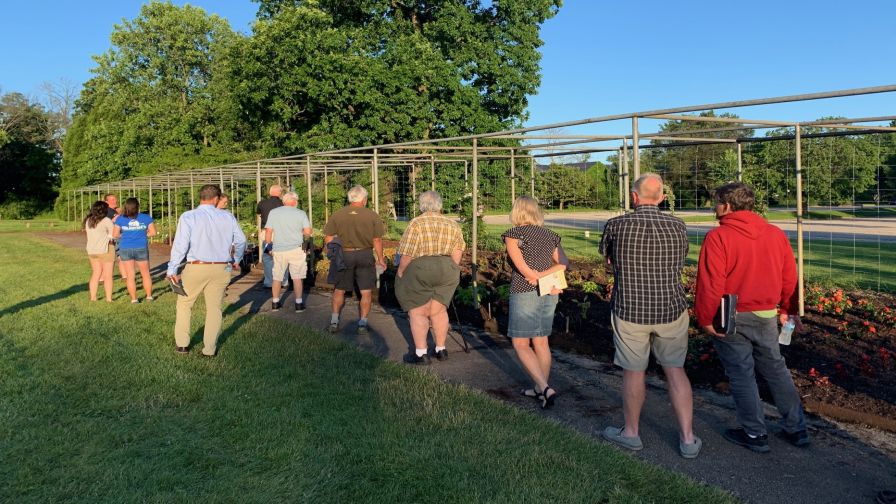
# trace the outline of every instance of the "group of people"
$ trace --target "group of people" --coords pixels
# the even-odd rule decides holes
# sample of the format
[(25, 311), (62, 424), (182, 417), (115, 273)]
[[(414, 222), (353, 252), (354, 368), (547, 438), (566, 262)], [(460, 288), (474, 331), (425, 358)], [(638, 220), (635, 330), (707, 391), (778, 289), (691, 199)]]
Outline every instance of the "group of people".
[(112, 194), (107, 194), (104, 199), (93, 204), (84, 222), (84, 227), (87, 237), (86, 248), (92, 271), (88, 285), (90, 300), (97, 301), (98, 297), (99, 283), (103, 284), (106, 302), (112, 302), (114, 263), (118, 260), (120, 276), (124, 280), (132, 305), (140, 302), (137, 295), (136, 272), (140, 272), (146, 302), (153, 301), (153, 289), (149, 266), (148, 238), (157, 235), (152, 217), (140, 211), (139, 201), (135, 198), (127, 198), (123, 208), (119, 208), (117, 197)]
[[(783, 419), (784, 438), (798, 447), (810, 444), (801, 401), (777, 344), (778, 322), (793, 316), (799, 331), (796, 264), (786, 235), (754, 212), (755, 197), (749, 185), (731, 182), (714, 190), (714, 211), (721, 225), (707, 234), (700, 252), (694, 310), (700, 328), (714, 337), (715, 347), (729, 377), (740, 427), (724, 432), (725, 439), (757, 452), (769, 452), (766, 427), (756, 382), (756, 371), (766, 380)], [(634, 211), (608, 220), (599, 247), (614, 273), (611, 322), (615, 347), (614, 363), (623, 369), (622, 398), (625, 425), (605, 428), (602, 437), (627, 449), (640, 450), (639, 421), (645, 398), (645, 373), (651, 352), (668, 379), (670, 400), (679, 428), (679, 453), (686, 458), (697, 458), (703, 443), (694, 433), (692, 387), (684, 370), (690, 318), (681, 276), (689, 246), (685, 222), (659, 210), (664, 197), (662, 177), (646, 173), (633, 184)], [(539, 287), (543, 278), (568, 269), (559, 235), (544, 227), (544, 214), (536, 199), (524, 196), (515, 200), (509, 217), (513, 226), (502, 235), (511, 264), (508, 336), (532, 387), (520, 391), (549, 409), (559, 393), (550, 386), (551, 354), (548, 342), (561, 289)], [(442, 214), (443, 202), (436, 190), (418, 195), (420, 215), (410, 221), (397, 247), (395, 293), (402, 308), (408, 313), (414, 348), (404, 359), (410, 364), (424, 364), (447, 359), (448, 308), (460, 281), (459, 265), (466, 246), (458, 222)], [(207, 309), (202, 355), (215, 357), (222, 318), (221, 306), (232, 268), (241, 262), (247, 239), (233, 215), (219, 207), (223, 195), (216, 185), (202, 186), (199, 207), (180, 215), (166, 277), (182, 284), (185, 294), (178, 298), (175, 331), (176, 352), (188, 353), (191, 309), (200, 294), (204, 295)], [(368, 192), (357, 185), (348, 191), (348, 205), (331, 215), (324, 228), (324, 243), (330, 263), (328, 282), (334, 285), (329, 332), (338, 332), (347, 290), (360, 292), (357, 333), (367, 333), (373, 290), (386, 265), (383, 249), (384, 226), (378, 214), (367, 208)], [(264, 288), (272, 288), (272, 311), (282, 308), (281, 289), (293, 278), (296, 312), (305, 311), (301, 284), (307, 273), (307, 246), (312, 228), (306, 213), (297, 208), (298, 196), (273, 185), (268, 198), (257, 205), (263, 232)], [(134, 262), (142, 273), (148, 301), (152, 299), (145, 239), (155, 233), (151, 217), (139, 213), (138, 201), (131, 197), (114, 220), (107, 213), (116, 210), (107, 200), (95, 203), (86, 222), (90, 259), (94, 272), (89, 286), (94, 300), (99, 279), (104, 279), (107, 301), (111, 299), (111, 274), (116, 238), (130, 295), (136, 302)], [(734, 332), (719, 329), (720, 300), (725, 293), (738, 295)], [(427, 343), (430, 333), (435, 346), (431, 353)]]

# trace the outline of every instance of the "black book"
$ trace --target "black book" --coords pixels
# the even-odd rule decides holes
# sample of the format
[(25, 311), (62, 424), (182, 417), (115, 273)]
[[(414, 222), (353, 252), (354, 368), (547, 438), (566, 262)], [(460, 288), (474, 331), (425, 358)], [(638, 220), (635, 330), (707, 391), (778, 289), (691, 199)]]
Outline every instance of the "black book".
[(721, 299), (720, 310), (720, 326), (726, 336), (731, 336), (735, 334), (736, 324), (737, 294), (724, 294)]
[(181, 282), (176, 281), (172, 278), (169, 278), (169, 285), (172, 291), (176, 294), (182, 296), (187, 296), (187, 293), (184, 288)]

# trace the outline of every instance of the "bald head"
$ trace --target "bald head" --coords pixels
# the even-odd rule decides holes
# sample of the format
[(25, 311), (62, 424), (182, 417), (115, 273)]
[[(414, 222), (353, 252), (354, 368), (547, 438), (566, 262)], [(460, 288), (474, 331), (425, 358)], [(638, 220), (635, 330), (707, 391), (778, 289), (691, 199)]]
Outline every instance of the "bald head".
[(277, 197), (281, 197), (282, 191), (282, 187), (279, 185), (274, 184), (276, 185), (274, 185), (270, 187), (269, 192), (270, 196)]
[(663, 192), (663, 181), (660, 175), (653, 173), (647, 173), (640, 176), (633, 185), (633, 193), (636, 198), (636, 204), (642, 204), (655, 205), (661, 203), (664, 197)]

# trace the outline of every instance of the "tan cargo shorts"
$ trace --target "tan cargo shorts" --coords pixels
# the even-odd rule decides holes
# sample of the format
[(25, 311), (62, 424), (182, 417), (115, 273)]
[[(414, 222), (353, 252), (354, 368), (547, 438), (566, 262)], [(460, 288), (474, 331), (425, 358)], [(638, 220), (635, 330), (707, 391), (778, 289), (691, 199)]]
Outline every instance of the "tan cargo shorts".
[(633, 371), (642, 371), (646, 370), (651, 349), (658, 364), (664, 367), (683, 367), (685, 362), (688, 348), (688, 337), (689, 317), (686, 309), (680, 317), (671, 323), (644, 325), (625, 321), (612, 314), (611, 323), (613, 327), (615, 351), (614, 363), (626, 370)]

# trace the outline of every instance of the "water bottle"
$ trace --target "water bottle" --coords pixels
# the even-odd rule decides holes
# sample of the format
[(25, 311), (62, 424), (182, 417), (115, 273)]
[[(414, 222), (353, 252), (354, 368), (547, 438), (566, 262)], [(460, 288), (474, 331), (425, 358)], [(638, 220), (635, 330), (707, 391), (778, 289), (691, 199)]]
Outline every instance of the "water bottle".
[(779, 344), (784, 345), (790, 345), (791, 341), (792, 334), (796, 326), (794, 315), (790, 315), (782, 326), (779, 335)]

